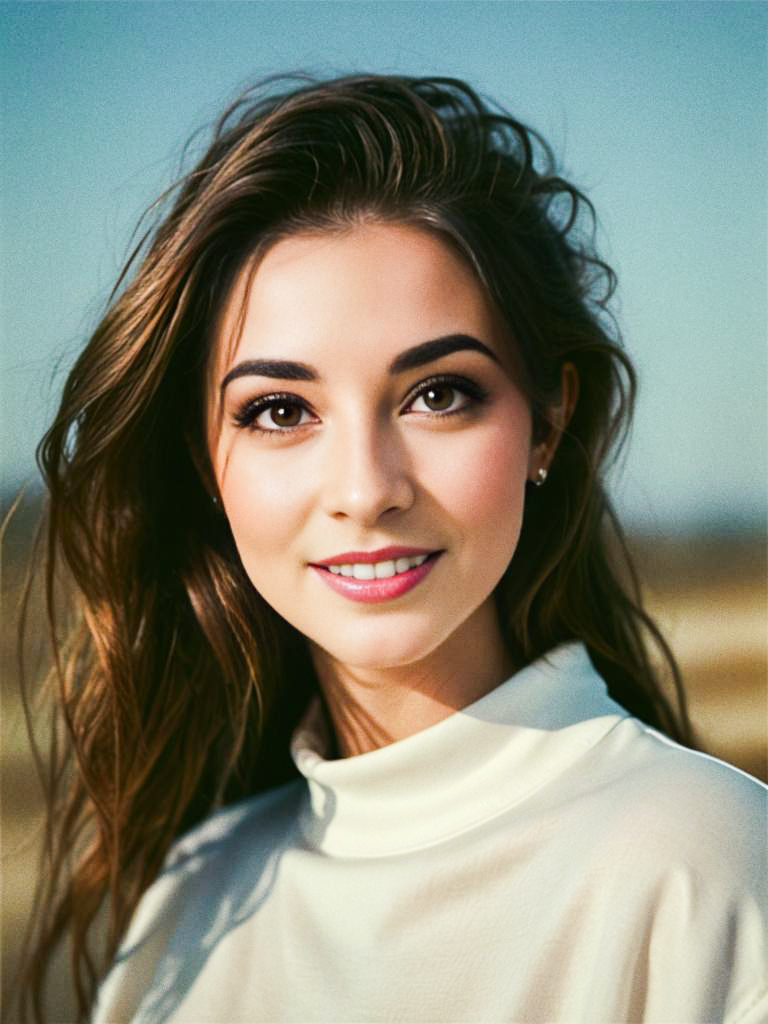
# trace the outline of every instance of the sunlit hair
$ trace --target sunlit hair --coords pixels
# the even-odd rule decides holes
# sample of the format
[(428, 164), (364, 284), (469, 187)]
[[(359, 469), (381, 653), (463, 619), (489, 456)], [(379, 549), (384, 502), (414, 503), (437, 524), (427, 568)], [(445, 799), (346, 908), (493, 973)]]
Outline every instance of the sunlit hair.
[[(590, 201), (556, 173), (549, 148), (535, 133), (489, 104), (461, 81), (370, 75), (316, 83), (304, 77), (269, 81), (243, 94), (219, 120), (206, 155), (153, 210), (156, 220), (129, 260), (103, 318), (69, 375), (56, 419), (39, 447), (39, 460), (48, 486), (47, 577), (52, 637), (60, 637), (55, 582), (61, 564), (75, 584), (76, 622), (65, 643), (54, 641), (57, 688), (67, 739), (49, 771), (49, 833), (39, 923), (28, 968), (27, 995), (39, 1018), (44, 972), (55, 947), (69, 934), (81, 1015), (85, 1016), (100, 971), (113, 954), (137, 901), (158, 873), (173, 839), (216, 808), (293, 776), (287, 740), (316, 685), (304, 640), (256, 593), (242, 567), (225, 517), (212, 500), (215, 490), (205, 439), (205, 380), (215, 326), (240, 270), (277, 239), (305, 229), (339, 231), (362, 221), (400, 222), (433, 232), (463, 256), (506, 321), (533, 412), (535, 440), (545, 436), (547, 409), (557, 397), (564, 362), (575, 365), (581, 383), (578, 403), (543, 488), (528, 487), (520, 546), (496, 593), (502, 627), (514, 662), (522, 666), (565, 640), (581, 639), (615, 699), (643, 720), (686, 743), (691, 737), (674, 659), (641, 604), (637, 582), (601, 478), (631, 416), (636, 380), (606, 306), (615, 285), (612, 271), (592, 250), (593, 219)], [(109, 940), (95, 959), (86, 941), (100, 907), (108, 906)], [(664, 695), (658, 663), (671, 681), (672, 701)]]

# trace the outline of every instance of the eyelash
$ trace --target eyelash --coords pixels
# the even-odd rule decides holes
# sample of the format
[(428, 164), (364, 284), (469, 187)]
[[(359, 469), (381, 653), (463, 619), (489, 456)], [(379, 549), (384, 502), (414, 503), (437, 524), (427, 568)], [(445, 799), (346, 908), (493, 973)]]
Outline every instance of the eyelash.
[[(475, 382), (461, 376), (453, 375), (435, 375), (419, 383), (411, 393), (405, 403), (405, 409), (428, 392), (433, 387), (449, 387), (463, 395), (468, 400), (458, 408), (445, 411), (432, 411), (417, 414), (443, 419), (450, 416), (466, 414), (487, 400), (489, 396), (487, 391)], [(258, 418), (262, 413), (279, 404), (287, 405), (309, 411), (307, 403), (297, 396), (289, 393), (272, 393), (248, 401), (232, 416), (235, 426), (265, 435), (285, 436), (291, 434), (307, 425), (303, 423), (288, 427), (263, 428), (257, 425)]]

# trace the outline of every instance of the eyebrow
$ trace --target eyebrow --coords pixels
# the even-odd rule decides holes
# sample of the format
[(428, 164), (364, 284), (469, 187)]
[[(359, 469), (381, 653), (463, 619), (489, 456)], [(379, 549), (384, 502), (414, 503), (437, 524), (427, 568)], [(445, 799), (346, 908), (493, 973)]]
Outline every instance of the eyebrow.
[[(499, 364), (499, 358), (485, 343), (470, 335), (458, 333), (444, 336), (423, 342), (400, 353), (389, 365), (388, 372), (393, 375), (417, 368), (458, 351), (477, 351)], [(258, 359), (242, 361), (226, 374), (221, 383), (222, 392), (231, 381), (244, 376), (261, 376), (274, 379), (298, 381), (317, 381), (322, 378), (315, 368), (305, 363), (287, 360)]]

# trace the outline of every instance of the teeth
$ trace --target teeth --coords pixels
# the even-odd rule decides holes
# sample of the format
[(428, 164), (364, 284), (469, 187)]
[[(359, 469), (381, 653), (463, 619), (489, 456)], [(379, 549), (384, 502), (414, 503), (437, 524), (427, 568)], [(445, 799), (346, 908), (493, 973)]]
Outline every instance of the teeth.
[(402, 557), (395, 560), (382, 561), (374, 564), (366, 563), (335, 565), (328, 566), (329, 570), (334, 574), (361, 580), (384, 579), (405, 572), (422, 564), (427, 560), (427, 554), (413, 557)]

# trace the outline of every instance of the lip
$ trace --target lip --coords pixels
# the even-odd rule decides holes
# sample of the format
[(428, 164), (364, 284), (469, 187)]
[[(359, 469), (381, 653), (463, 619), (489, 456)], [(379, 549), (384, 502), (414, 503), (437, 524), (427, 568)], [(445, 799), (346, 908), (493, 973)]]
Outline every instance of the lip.
[(434, 549), (425, 549), (413, 547), (389, 546), (375, 551), (367, 552), (348, 552), (333, 556), (327, 559), (309, 563), (313, 566), (326, 566), (348, 564), (371, 564), (382, 561), (395, 560), (400, 557), (413, 557), (434, 554)]
[(375, 603), (393, 600), (403, 595), (418, 585), (431, 571), (443, 552), (400, 548), (381, 549), (386, 552), (401, 552), (397, 555), (373, 553), (376, 557), (359, 558), (360, 553), (355, 554), (354, 561), (367, 563), (412, 555), (429, 554), (427, 560), (420, 565), (405, 572), (389, 578), (369, 580), (360, 580), (335, 574), (322, 566), (334, 564), (349, 564), (352, 560), (351, 555), (337, 556), (332, 560), (322, 563), (314, 563), (310, 566), (328, 587), (352, 601), (364, 603)]

